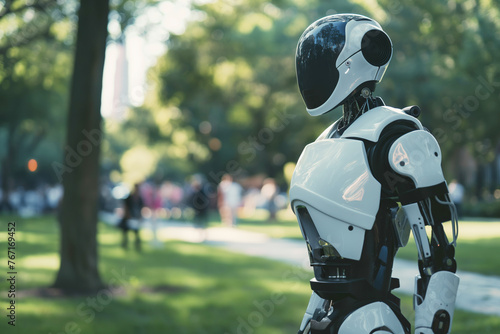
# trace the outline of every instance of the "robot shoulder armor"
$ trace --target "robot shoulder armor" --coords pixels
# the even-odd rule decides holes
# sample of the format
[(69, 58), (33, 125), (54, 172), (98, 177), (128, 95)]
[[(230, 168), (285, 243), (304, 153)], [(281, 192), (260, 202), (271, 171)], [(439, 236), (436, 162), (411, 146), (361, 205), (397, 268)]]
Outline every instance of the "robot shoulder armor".
[(396, 121), (409, 121), (415, 124), (418, 129), (424, 129), (422, 125), (418, 119), (405, 113), (400, 109), (387, 106), (380, 106), (370, 110), (362, 115), (352, 124), (348, 127), (342, 135), (342, 138), (355, 138), (364, 139), (373, 142), (377, 142), (382, 131), (390, 124)]
[(424, 130), (418, 130), (407, 133), (395, 140), (389, 151), (388, 158), (391, 167), (396, 173), (411, 178), (417, 188), (421, 188), (433, 186), (445, 182), (441, 167), (441, 151), (437, 140), (428, 132)]

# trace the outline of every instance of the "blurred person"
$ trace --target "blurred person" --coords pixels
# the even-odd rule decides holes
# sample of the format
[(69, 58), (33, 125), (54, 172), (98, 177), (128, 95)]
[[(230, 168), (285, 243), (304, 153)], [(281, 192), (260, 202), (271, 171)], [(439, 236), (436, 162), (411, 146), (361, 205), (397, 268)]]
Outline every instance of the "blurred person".
[(20, 214), (24, 215), (29, 216), (37, 215), (43, 212), (45, 207), (45, 200), (43, 190), (39, 188), (32, 188), (34, 189), (29, 189), (25, 191), (24, 198), (24, 206), (20, 210)]
[(13, 204), (12, 201), (12, 194), (14, 187), (14, 181), (10, 178), (0, 189), (0, 213), (5, 213), (3, 212), (12, 213), (18, 210), (17, 209)]
[(63, 189), (61, 184), (55, 184), (53, 185), (48, 187), (46, 191), (46, 198), (47, 202), (48, 210), (53, 213), (56, 212), (61, 199), (63, 194)]
[(459, 218), (463, 217), (462, 216), (463, 211), (462, 206), (463, 200), (465, 193), (465, 189), (463, 185), (459, 183), (456, 179), (453, 179), (449, 185), (449, 191), (450, 197), (452, 201), (455, 205)]
[(177, 207), (182, 204), (185, 195), (183, 189), (179, 186), (170, 181), (165, 181), (160, 187), (160, 194), (162, 198), (163, 203), (162, 203), (164, 207), (170, 210)]
[(256, 187), (250, 187), (250, 188), (246, 190), (242, 200), (242, 204), (244, 209), (245, 215), (249, 216), (250, 215), (254, 215), (256, 210), (263, 202), (261, 193), (261, 189), (260, 189)]
[(123, 235), (122, 242), (122, 246), (124, 249), (128, 249), (128, 232), (133, 230), (135, 237), (135, 247), (136, 251), (141, 252), (141, 242), (139, 230), (140, 230), (140, 225), (142, 221), (142, 215), (141, 211), (144, 206), (144, 202), (141, 195), (140, 190), (140, 184), (134, 184), (134, 190), (124, 200), (124, 213), (123, 217), (118, 226), (118, 227), (122, 229)]
[(268, 178), (264, 180), (263, 185), (261, 189), (261, 194), (264, 198), (266, 202), (265, 205), (269, 213), (269, 220), (274, 221), (276, 220), (277, 206), (275, 201), (278, 194), (278, 187), (274, 179)]
[(234, 182), (232, 176), (229, 174), (225, 174), (222, 179), (218, 187), (218, 204), (221, 217), (222, 221), (225, 225), (233, 227), (236, 226), (237, 220), (237, 210), (241, 203), (242, 199), (242, 187), (236, 182)]
[(18, 186), (18, 187), (14, 189), (15, 190), (9, 192), (7, 200), (10, 206), (11, 212), (19, 212), (26, 205), (25, 200), (25, 190), (23, 186)]
[(152, 242), (153, 246), (160, 246), (161, 244), (157, 237), (158, 223), (158, 217), (163, 206), (163, 201), (161, 195), (160, 190), (158, 186), (154, 185), (151, 190), (151, 196), (149, 206), (152, 212), (152, 217), (151, 221), (152, 227), (153, 238)]
[(205, 229), (208, 222), (208, 215), (210, 203), (209, 197), (207, 195), (204, 188), (204, 185), (201, 179), (194, 177), (190, 185), (191, 191), (187, 203), (189, 207), (193, 209), (194, 213), (193, 222), (197, 228), (203, 230), (201, 234), (203, 241), (206, 237)]

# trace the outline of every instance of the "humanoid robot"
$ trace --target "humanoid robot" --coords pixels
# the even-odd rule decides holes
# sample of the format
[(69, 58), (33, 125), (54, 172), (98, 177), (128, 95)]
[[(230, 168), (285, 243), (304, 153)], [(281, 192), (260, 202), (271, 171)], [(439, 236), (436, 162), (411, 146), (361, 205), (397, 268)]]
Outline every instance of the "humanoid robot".
[[(299, 159), (292, 180), (289, 193), (292, 208), (297, 218), (304, 238), (315, 277), (310, 282), (313, 292), (298, 333), (381, 334), (411, 333), (410, 323), (401, 313), (399, 299), (390, 292), (399, 286), (399, 280), (391, 277), (394, 257), (398, 248), (406, 246), (411, 230), (417, 245), (419, 274), (415, 280), (414, 306), (415, 312), (415, 333), (421, 334), (450, 332), (459, 281), (454, 254), (458, 232), (457, 212), (448, 195), (448, 188), (441, 169), (441, 152), (437, 141), (422, 125), (418, 119), (421, 110), (416, 106), (399, 109), (386, 106), (381, 98), (372, 95), (376, 85), (382, 78), (392, 56), (392, 41), (377, 22), (365, 16), (350, 14), (339, 14), (325, 17), (311, 24), (300, 37), (296, 53), (296, 68), (298, 85), (309, 114), (313, 116), (321, 115), (343, 105), (343, 116), (324, 131), (316, 141), (306, 146)], [(453, 241), (448, 241), (442, 223), (451, 220)]]

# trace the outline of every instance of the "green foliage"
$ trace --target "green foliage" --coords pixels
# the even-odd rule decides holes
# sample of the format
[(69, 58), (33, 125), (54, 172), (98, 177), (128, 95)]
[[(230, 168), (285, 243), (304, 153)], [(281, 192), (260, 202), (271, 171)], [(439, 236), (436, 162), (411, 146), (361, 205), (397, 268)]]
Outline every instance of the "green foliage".
[(485, 217), (500, 218), (500, 200), (494, 200), (492, 201), (476, 202), (464, 204), (463, 211), (467, 216), (478, 217)]
[[(164, 117), (170, 124), (157, 124), (164, 143), (170, 146), (175, 132), (169, 133), (168, 128), (188, 130), (191, 135), (186, 143), (196, 142), (207, 154), (201, 155), (193, 154), (192, 162), (195, 168), (213, 176), (226, 172), (237, 174), (263, 173), (281, 178), (284, 164), (297, 159), (304, 145), (317, 137), (326, 125), (325, 121), (308, 117), (296, 86), (294, 56), (297, 40), (304, 28), (314, 20), (327, 13), (327, 4), (280, 1), (271, 3), (264, 1), (244, 1), (232, 3), (225, 1), (216, 1), (195, 7), (204, 14), (203, 19), (191, 23), (183, 35), (171, 35), (168, 41), (168, 52), (151, 71), (150, 78), (154, 88), (145, 108), (155, 115), (165, 108), (177, 110), (176, 117)], [(339, 116), (338, 112), (328, 118), (328, 122)], [(352, 10), (354, 6), (347, 4), (345, 10)], [(212, 177), (211, 181), (217, 182), (219, 177)]]
[(480, 162), (489, 162), (493, 160), (495, 148), (500, 139), (496, 122), (489, 121), (497, 118), (498, 94), (500, 87), (500, 64), (493, 59), (500, 48), (500, 39), (496, 33), (500, 27), (500, 10), (490, 1), (451, 1), (443, 0), (397, 1), (384, 0), (379, 2), (383, 13), (380, 22), (391, 37), (394, 45), (394, 57), (379, 90), (388, 104), (400, 107), (417, 103), (422, 109), (421, 119), (439, 141), (445, 158), (450, 156), (456, 148), (466, 146)]
[(39, 160), (38, 177), (42, 176), (49, 181), (55, 181), (55, 176), (49, 163), (59, 159), (62, 154), (61, 144), (67, 107), (68, 84), (72, 66), (71, 46), (74, 29), (68, 16), (72, 9), (70, 5), (57, 5), (52, 1), (42, 1), (36, 6), (25, 5), (20, 1), (14, 1), (4, 6), (0, 18), (0, 31), (4, 32), (0, 48), (0, 131), (3, 135), (0, 150), (0, 156), (3, 160), (2, 169), (12, 171), (11, 175), (3, 174), (7, 178), (27, 179), (26, 163), (30, 157)]
[[(296, 160), (304, 146), (315, 139), (327, 125), (340, 116), (340, 108), (329, 114), (314, 118), (307, 115), (295, 82), (294, 53), (299, 36), (310, 23), (325, 15), (344, 12), (365, 14), (378, 20), (391, 37), (394, 45), (394, 55), (386, 74), (376, 93), (392, 106), (420, 105), (423, 111), (421, 119), (436, 137), (442, 147), (445, 163), (458, 147), (466, 147), (481, 164), (494, 160), (496, 146), (500, 139), (495, 120), (500, 84), (500, 64), (495, 60), (499, 47), (500, 10), (491, 1), (445, 0), (394, 1), (390, 0), (370, 1), (282, 0), (278, 1), (252, 0), (225, 1), (217, 0), (193, 5), (193, 18), (182, 35), (168, 34), (167, 52), (150, 71), (146, 104), (132, 111), (122, 126), (109, 125), (103, 162), (104, 171), (121, 170), (120, 156), (135, 145), (146, 146), (158, 157), (159, 168), (152, 174), (156, 177), (181, 177), (199, 171), (209, 175), (220, 175), (224, 172), (247, 174), (264, 173), (283, 180), (283, 164)], [(27, 1), (8, 1), (0, 11), (0, 141), (13, 143), (0, 146), (0, 155), (7, 157), (9, 144), (24, 152), (10, 162), (23, 174), (26, 157), (43, 155), (33, 143), (43, 142), (51, 161), (60, 160), (65, 108), (71, 64), (71, 49), (74, 42), (74, 23), (78, 2), (36, 1), (45, 11)], [(125, 29), (137, 21), (139, 15), (160, 9), (161, 2), (150, 0), (112, 0), (110, 18), (110, 38), (121, 42)], [(143, 36), (162, 25), (155, 22), (134, 28)], [(444, 166), (453, 170), (455, 166)]]
[[(113, 40), (123, 42), (124, 38), (124, 34), (127, 28), (135, 23), (136, 19), (147, 11), (150, 10), (157, 10), (155, 7), (161, 3), (161, 1), (153, 0), (110, 0), (110, 10), (108, 30), (109, 32), (109, 37)], [(152, 28), (151, 26), (146, 26), (145, 30)]]
[[(499, 65), (493, 59), (500, 42), (496, 34), (500, 24), (499, 11), (489, 2), (431, 0), (409, 1), (356, 1), (347, 2), (282, 0), (273, 2), (261, 1), (215, 1), (196, 6), (196, 10), (203, 13), (202, 19), (190, 23), (183, 35), (171, 35), (167, 43), (168, 52), (150, 72), (151, 91), (148, 103), (139, 111), (141, 115), (162, 113), (162, 123), (149, 124), (160, 137), (151, 137), (167, 145), (171, 145), (172, 129), (190, 128), (191, 135), (186, 143), (196, 142), (209, 154), (197, 155), (191, 161), (195, 168), (213, 175), (221, 172), (264, 173), (282, 178), (283, 165), (288, 161), (296, 161), (303, 147), (318, 136), (326, 126), (340, 115), (340, 108), (328, 115), (313, 119), (307, 115), (295, 83), (294, 52), (298, 38), (307, 25), (325, 15), (344, 12), (355, 12), (376, 18), (388, 32), (394, 44), (394, 57), (385, 77), (376, 92), (390, 105), (401, 107), (414, 104), (420, 105), (423, 111), (422, 120), (437, 138), (442, 146), (445, 158), (450, 156), (457, 146), (467, 145), (477, 158), (491, 161), (495, 144), (500, 138), (493, 122), (484, 121), (496, 117)], [(175, 117), (165, 116), (164, 108), (176, 110)], [(208, 123), (209, 131), (200, 129)], [(228, 169), (229, 164), (239, 168), (232, 170)]]

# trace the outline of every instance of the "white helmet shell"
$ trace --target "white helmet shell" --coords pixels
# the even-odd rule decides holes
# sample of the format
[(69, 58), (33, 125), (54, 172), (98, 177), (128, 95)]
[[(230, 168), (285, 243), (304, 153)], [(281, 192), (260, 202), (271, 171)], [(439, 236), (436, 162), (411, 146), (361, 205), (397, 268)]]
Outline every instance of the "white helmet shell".
[(371, 82), (379, 82), (383, 76), (392, 56), (392, 43), (387, 35), (376, 21), (364, 16), (352, 14), (336, 14), (317, 20), (306, 29), (299, 40), (296, 53), (296, 69), (298, 85), (306, 106), (308, 113), (313, 116), (321, 115), (337, 107), (351, 94), (364, 83)]

